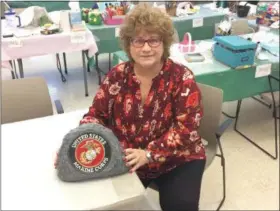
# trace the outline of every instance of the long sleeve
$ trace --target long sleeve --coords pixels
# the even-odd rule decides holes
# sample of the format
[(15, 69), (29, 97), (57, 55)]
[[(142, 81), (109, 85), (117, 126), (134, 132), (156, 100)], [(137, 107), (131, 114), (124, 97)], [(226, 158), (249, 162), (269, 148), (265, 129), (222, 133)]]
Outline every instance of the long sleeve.
[(112, 130), (118, 138), (120, 143), (123, 148), (127, 148), (127, 141), (126, 137), (115, 128), (109, 121), (115, 118), (113, 112), (115, 100), (121, 89), (120, 79), (118, 74), (123, 70), (124, 65), (118, 65), (109, 72), (97, 92), (94, 98), (91, 106), (89, 107), (89, 111), (85, 114), (79, 124), (95, 123), (100, 124)]
[(96, 123), (101, 124), (104, 126), (108, 126), (109, 122), (108, 122), (111, 115), (112, 106), (114, 101), (114, 96), (118, 94), (120, 87), (117, 82), (115, 84), (113, 78), (114, 78), (114, 74), (115, 73), (112, 72), (108, 73), (108, 74), (98, 90), (93, 100), (93, 104), (89, 107), (89, 111), (84, 115), (82, 121), (81, 119), (80, 124), (91, 123)]
[(97, 123), (106, 126), (108, 122), (108, 104), (109, 100), (108, 91), (108, 85), (103, 83), (98, 90), (96, 96), (94, 97), (92, 105), (89, 107), (89, 111), (84, 115), (82, 121), (81, 119), (80, 124), (93, 123)]
[(192, 73), (187, 70), (183, 77), (178, 82), (175, 88), (173, 96), (173, 102), (170, 102), (170, 107), (174, 108), (173, 111), (174, 117), (172, 126), (159, 138), (155, 140), (151, 141), (147, 147), (147, 150), (150, 151), (155, 164), (160, 164), (174, 162), (186, 161), (192, 157), (195, 156), (203, 160), (204, 154), (204, 149), (201, 143), (201, 139), (198, 133), (199, 123), (202, 116), (201, 93), (195, 81)]

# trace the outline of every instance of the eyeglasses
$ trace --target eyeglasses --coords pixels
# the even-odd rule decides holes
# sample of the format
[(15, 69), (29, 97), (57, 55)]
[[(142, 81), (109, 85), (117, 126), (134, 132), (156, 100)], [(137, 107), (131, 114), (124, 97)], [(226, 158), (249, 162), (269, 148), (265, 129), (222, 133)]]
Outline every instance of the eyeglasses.
[(161, 44), (162, 40), (161, 38), (152, 38), (148, 39), (138, 38), (133, 38), (135, 39), (131, 39), (131, 43), (134, 47), (139, 48), (143, 47), (145, 45), (146, 41), (150, 47), (157, 47)]

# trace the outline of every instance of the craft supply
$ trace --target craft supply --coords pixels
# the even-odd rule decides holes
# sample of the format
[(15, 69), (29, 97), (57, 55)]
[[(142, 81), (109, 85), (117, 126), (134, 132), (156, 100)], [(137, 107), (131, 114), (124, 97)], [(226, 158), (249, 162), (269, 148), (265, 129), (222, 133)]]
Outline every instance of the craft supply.
[(214, 50), (213, 54), (216, 60), (217, 60), (233, 68), (240, 67), (238, 66), (252, 65), (254, 64), (256, 48), (257, 48), (257, 44), (244, 38), (237, 36), (216, 36), (214, 39), (216, 42), (214, 46)]
[(69, 3), (69, 7), (71, 8), (70, 14), (70, 18), (71, 30), (74, 31), (80, 31), (85, 30), (85, 27), (82, 20), (81, 10), (80, 9), (79, 2), (70, 1)]
[(95, 11), (90, 11), (88, 17), (88, 23), (91, 25), (102, 25), (102, 17), (99, 11), (97, 10), (93, 10)]
[(69, 17), (69, 11), (63, 10), (60, 13), (60, 29), (65, 32), (70, 32), (71, 30), (70, 22)]
[(185, 53), (193, 53), (195, 50), (195, 43), (192, 39), (191, 34), (187, 32), (184, 36), (183, 41), (179, 43), (178, 47), (180, 52)]
[(257, 8), (256, 19), (256, 23), (260, 25), (264, 25), (269, 26), (275, 22), (279, 21), (279, 3), (277, 2), (262, 2), (258, 4)]
[(194, 54), (186, 54), (185, 57), (186, 61), (190, 63), (195, 62), (202, 62), (206, 59), (205, 58), (202, 54), (198, 53)]
[(10, 10), (5, 11), (4, 15), (5, 13), (5, 16), (6, 22), (9, 27), (20, 27), (21, 25), (21, 20), (19, 16), (17, 15), (16, 14), (14, 10), (12, 9), (8, 9)]

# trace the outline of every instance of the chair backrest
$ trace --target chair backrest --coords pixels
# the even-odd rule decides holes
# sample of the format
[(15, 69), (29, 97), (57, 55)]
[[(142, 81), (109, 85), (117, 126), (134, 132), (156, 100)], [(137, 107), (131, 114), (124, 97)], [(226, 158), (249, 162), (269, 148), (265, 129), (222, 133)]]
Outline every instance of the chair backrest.
[(207, 141), (206, 150), (207, 159), (206, 168), (210, 165), (214, 158), (216, 154), (217, 150), (217, 142), (216, 133), (218, 129), (220, 124), (220, 120), (222, 112), (223, 95), (223, 91), (221, 89), (207, 85), (197, 83), (201, 91), (202, 95), (202, 99), (203, 111), (204, 115), (201, 121), (201, 123), (199, 131), (202, 138)]
[(53, 110), (50, 96), (47, 85), (44, 79), (35, 77), (33, 78), (28, 78), (12, 80), (3, 80), (1, 93), (2, 97), (2, 111), (1, 124), (8, 123), (41, 117), (53, 115)]

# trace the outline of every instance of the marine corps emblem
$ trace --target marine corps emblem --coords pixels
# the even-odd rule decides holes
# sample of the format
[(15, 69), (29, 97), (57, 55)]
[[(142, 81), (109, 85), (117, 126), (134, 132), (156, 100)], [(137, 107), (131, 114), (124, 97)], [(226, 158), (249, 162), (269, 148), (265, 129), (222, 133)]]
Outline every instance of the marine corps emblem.
[(113, 131), (101, 125), (93, 123), (79, 125), (79, 126), (69, 131), (64, 137), (58, 153), (57, 164), (57, 174), (60, 180), (67, 182), (75, 182), (95, 179), (106, 178), (126, 173), (130, 170), (129, 169), (123, 160), (124, 154), (118, 138), (114, 135)]
[(74, 141), (70, 148), (70, 157), (72, 158), (72, 162), (75, 167), (81, 171), (87, 173), (91, 173), (100, 171), (108, 164), (110, 157), (110, 150), (109, 145), (106, 140), (105, 140), (100, 136), (92, 133), (88, 133), (81, 136), (74, 140)]

